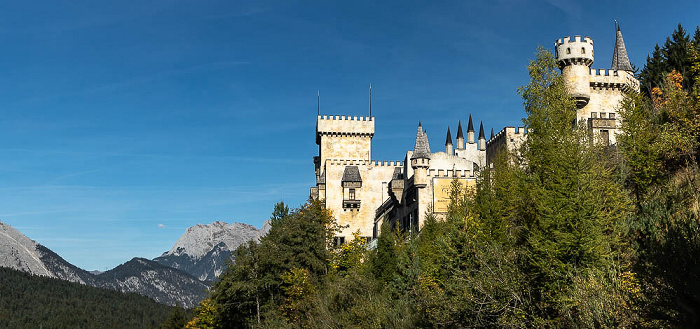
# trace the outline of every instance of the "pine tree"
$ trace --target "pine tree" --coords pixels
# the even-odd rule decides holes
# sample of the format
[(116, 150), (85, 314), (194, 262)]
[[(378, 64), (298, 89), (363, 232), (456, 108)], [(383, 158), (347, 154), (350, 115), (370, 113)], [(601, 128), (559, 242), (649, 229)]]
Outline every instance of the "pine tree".
[(577, 323), (587, 326), (614, 325), (618, 314), (610, 316), (610, 310), (599, 306), (603, 304), (615, 304), (617, 300), (611, 298), (577, 299), (573, 296), (586, 293), (587, 285), (575, 282), (591, 282), (592, 278), (614, 277), (620, 269), (614, 258), (620, 247), (615, 231), (629, 210), (626, 194), (612, 177), (611, 169), (601, 160), (603, 149), (588, 132), (585, 126), (576, 124), (575, 103), (569, 96), (552, 54), (540, 48), (535, 59), (528, 67), (531, 82), (519, 90), (524, 100), (527, 117), (524, 121), (529, 131), (523, 151), (523, 157), (526, 168), (523, 185), (527, 195), (519, 212), (520, 240), (526, 250), (527, 270), (533, 276), (532, 284), (539, 309), (545, 322), (552, 321), (561, 325)]

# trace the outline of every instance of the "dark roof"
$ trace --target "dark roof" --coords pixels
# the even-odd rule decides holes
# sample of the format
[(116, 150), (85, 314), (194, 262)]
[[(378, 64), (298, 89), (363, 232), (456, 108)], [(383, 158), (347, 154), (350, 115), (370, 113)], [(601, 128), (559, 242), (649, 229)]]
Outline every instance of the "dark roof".
[(472, 120), (471, 114), (470, 113), (469, 118), (467, 132), (474, 132), (474, 130)]
[(451, 135), (450, 128), (448, 127), (445, 145), (452, 145), (452, 139)]
[(484, 128), (483, 129), (483, 124), (481, 121), (480, 125), (480, 129), (478, 138), (481, 139), (485, 139)]
[(458, 121), (458, 126), (457, 139), (458, 139), (462, 138), (463, 140), (463, 134), (461, 124), (461, 120)]
[(413, 154), (411, 159), (422, 158), (430, 158), (430, 152), (429, 143), (427, 138), (427, 134), (423, 132), (422, 126), (420, 122), (417, 131)]
[(402, 168), (398, 167), (397, 167), (395, 168), (394, 169), (394, 173), (393, 171), (392, 179), (403, 179), (403, 177)]
[(346, 166), (343, 173), (342, 182), (362, 182), (358, 167), (356, 166)]
[(494, 131), (492, 127), (491, 129), (490, 138), (491, 140), (494, 136)]
[(619, 26), (618, 26), (615, 45), (613, 57), (612, 62), (611, 69), (616, 70), (633, 71), (632, 67), (627, 54), (623, 38)]

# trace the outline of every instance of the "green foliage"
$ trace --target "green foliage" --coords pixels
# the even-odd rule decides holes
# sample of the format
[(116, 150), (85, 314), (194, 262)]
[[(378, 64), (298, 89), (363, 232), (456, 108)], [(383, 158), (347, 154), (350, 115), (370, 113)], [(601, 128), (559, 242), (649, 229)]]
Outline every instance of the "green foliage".
[(466, 187), (454, 180), (450, 195), (451, 201), (446, 214), (427, 214), (420, 233), (405, 234), (384, 225), (372, 251), (359, 236), (338, 248), (330, 244), (336, 225), (320, 203), (311, 202), (292, 212), (281, 203), (274, 208), (271, 232), (259, 242), (240, 247), (236, 252), (236, 262), (222, 276), (212, 292), (211, 311), (196, 311), (216, 318), (214, 327), (298, 328), (573, 327), (663, 327), (700, 324), (700, 259), (692, 256), (700, 254), (700, 170), (698, 166), (700, 124), (700, 28), (691, 40), (680, 26), (662, 48), (658, 47), (642, 72), (643, 84), (656, 87), (653, 93), (629, 93), (621, 105), (622, 133), (618, 135), (619, 149), (601, 145), (584, 126), (576, 124), (576, 106), (568, 94), (552, 54), (540, 48), (528, 68), (530, 83), (520, 89), (526, 111), (527, 141), (515, 154), (504, 148), (499, 153), (492, 168), (481, 170), (475, 187)]
[(172, 312), (166, 322), (162, 324), (159, 328), (162, 329), (180, 329), (184, 328), (188, 321), (188, 315), (185, 310), (180, 307), (174, 307)]
[[(672, 70), (654, 90), (651, 99), (633, 93), (627, 96), (621, 111), (624, 122), (620, 148), (630, 169), (627, 178), (628, 184), (634, 187), (637, 209), (630, 221), (629, 226), (637, 246), (637, 265), (642, 293), (641, 303), (645, 312), (640, 323), (649, 327), (697, 324), (700, 320), (697, 315), (700, 310), (700, 263), (696, 257), (685, 257), (685, 255), (697, 255), (700, 251), (700, 219), (698, 215), (700, 192), (698, 161), (700, 142), (700, 91), (700, 84), (695, 83), (689, 91), (683, 74)], [(700, 57), (698, 53), (700, 30), (696, 30), (693, 47), (689, 49), (692, 66), (689, 74), (697, 82), (700, 76)], [(670, 40), (680, 39), (680, 35), (677, 31)]]
[(0, 319), (2, 319), (2, 327), (11, 328), (156, 328), (170, 318), (185, 319), (184, 310), (156, 303), (152, 299), (132, 293), (127, 294), (88, 286), (57, 279), (35, 276), (0, 266)]
[(680, 73), (683, 78), (683, 83), (682, 85), (685, 90), (692, 90), (699, 74), (692, 67), (697, 63), (694, 57), (694, 52), (700, 49), (700, 28), (696, 28), (692, 40), (680, 23), (670, 36), (666, 38), (663, 48), (656, 45), (651, 57), (647, 55), (647, 61), (639, 76), (642, 91), (647, 97), (651, 98), (653, 89), (662, 86), (667, 75), (674, 70)]
[[(298, 306), (288, 307), (285, 302), (290, 303), (298, 296), (290, 295), (291, 289), (300, 283), (296, 281), (303, 272), (305, 287), (320, 282), (329, 269), (328, 263), (331, 258), (330, 245), (336, 228), (330, 214), (319, 202), (311, 201), (299, 209), (291, 211), (282, 203), (277, 204), (273, 212), (270, 231), (259, 243), (253, 242), (238, 248), (235, 252), (235, 261), (221, 276), (212, 291), (211, 298), (217, 318), (223, 328), (247, 326), (263, 323), (268, 318), (278, 320), (284, 316), (291, 316)], [(284, 314), (277, 313), (284, 308)]]
[(219, 327), (221, 324), (218, 319), (217, 310), (210, 299), (206, 299), (199, 303), (201, 304), (194, 310), (194, 316), (191, 321), (187, 322), (185, 328), (188, 329), (211, 329)]

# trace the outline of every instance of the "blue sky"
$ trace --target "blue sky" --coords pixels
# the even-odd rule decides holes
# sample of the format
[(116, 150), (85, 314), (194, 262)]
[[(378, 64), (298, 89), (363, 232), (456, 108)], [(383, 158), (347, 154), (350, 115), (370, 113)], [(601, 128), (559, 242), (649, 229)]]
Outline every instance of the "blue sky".
[(0, 2), (0, 38), (2, 45), (0, 88), (0, 219), (82, 268), (106, 270), (137, 256), (152, 258), (169, 249), (188, 226), (218, 220), (247, 223), (260, 227), (278, 200), (297, 206), (304, 202), (314, 181), (312, 157), (318, 152), (314, 140), (317, 93), (320, 89), (322, 114), (366, 115), (368, 111), (368, 84), (372, 83), (376, 132), (373, 142), (374, 160), (401, 160), (404, 152), (412, 147), (418, 120), (429, 131), (433, 150), (441, 149), (448, 124), (454, 132), (458, 119), (465, 121), (470, 113), (489, 130), (519, 124), (524, 112), (516, 88), (527, 83), (526, 66), (539, 44), (551, 49), (555, 39), (574, 34), (588, 35), (595, 40), (596, 68), (609, 68), (614, 44), (614, 18), (620, 23), (631, 60), (637, 67), (643, 67), (646, 56), (671, 33), (679, 22), (692, 31), (699, 23), (700, 4), (696, 1), (454, 1), (432, 2), (400, 1), (374, 2), (359, 1), (277, 2), (255, 1), (73, 1), (61, 4), (52, 1)]

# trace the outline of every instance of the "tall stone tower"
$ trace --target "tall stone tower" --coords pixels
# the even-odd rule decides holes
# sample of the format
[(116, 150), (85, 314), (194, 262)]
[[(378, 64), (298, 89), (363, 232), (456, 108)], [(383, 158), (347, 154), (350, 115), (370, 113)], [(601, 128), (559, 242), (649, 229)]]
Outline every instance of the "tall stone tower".
[(593, 63), (594, 59), (593, 48), (593, 40), (588, 37), (575, 36), (573, 40), (568, 37), (555, 41), (555, 56), (558, 64), (562, 72), (566, 86), (571, 94), (572, 98), (576, 100), (577, 107), (580, 109), (586, 106), (590, 100), (591, 95), (589, 83), (590, 83), (590, 67)]
[(639, 90), (639, 82), (634, 76), (634, 72), (628, 57), (620, 29), (616, 30), (616, 40), (611, 69), (591, 69), (594, 59), (593, 40), (589, 37), (574, 36), (574, 38), (566, 37), (558, 40), (554, 43), (556, 60), (561, 70), (566, 86), (572, 97), (576, 100), (577, 112), (577, 121), (584, 124), (604, 143), (612, 145), (616, 144), (616, 135), (621, 125), (620, 117), (618, 111), (625, 92), (629, 90)]
[(352, 233), (359, 232), (361, 237), (369, 238), (373, 236), (373, 224), (376, 210), (388, 196), (387, 186), (395, 169), (404, 166), (400, 161), (371, 161), (371, 143), (375, 130), (374, 117), (341, 116), (337, 115), (318, 115), (316, 125), (316, 142), (320, 152), (314, 158), (316, 185), (310, 189), (310, 198), (322, 201), (342, 228), (336, 237), (337, 243), (342, 243), (352, 238)]

